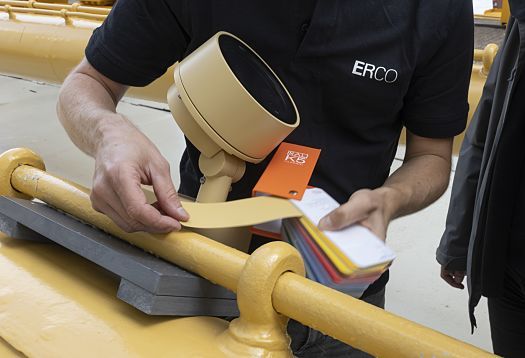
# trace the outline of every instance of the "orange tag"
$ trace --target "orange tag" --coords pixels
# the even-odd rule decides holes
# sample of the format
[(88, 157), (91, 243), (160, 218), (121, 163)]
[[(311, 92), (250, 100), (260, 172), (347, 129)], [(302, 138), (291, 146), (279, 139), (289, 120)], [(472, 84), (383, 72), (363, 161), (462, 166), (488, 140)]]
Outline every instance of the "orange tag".
[(282, 142), (265, 171), (260, 178), (253, 190), (253, 196), (260, 194), (266, 194), (285, 198), (302, 199), (320, 154), (320, 150), (304, 146)]

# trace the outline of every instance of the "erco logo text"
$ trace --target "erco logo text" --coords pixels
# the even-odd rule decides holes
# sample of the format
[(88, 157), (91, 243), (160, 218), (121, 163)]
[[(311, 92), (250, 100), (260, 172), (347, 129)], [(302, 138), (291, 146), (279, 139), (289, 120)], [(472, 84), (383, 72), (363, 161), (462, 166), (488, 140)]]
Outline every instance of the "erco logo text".
[(376, 66), (372, 64), (357, 60), (356, 60), (353, 67), (352, 74), (373, 79), (380, 82), (392, 83), (396, 81), (398, 77), (398, 72), (394, 69), (387, 69), (382, 66)]

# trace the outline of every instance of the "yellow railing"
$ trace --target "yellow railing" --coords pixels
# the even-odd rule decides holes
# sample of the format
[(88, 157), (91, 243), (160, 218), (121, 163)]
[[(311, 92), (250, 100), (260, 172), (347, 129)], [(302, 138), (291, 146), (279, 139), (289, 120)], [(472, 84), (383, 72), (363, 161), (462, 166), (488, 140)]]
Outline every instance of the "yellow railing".
[[(37, 198), (58, 209), (191, 271), (196, 273), (237, 293), (241, 315), (241, 324), (244, 316), (251, 328), (243, 331), (235, 341), (237, 345), (245, 338), (253, 346), (267, 347), (269, 336), (264, 336), (260, 342), (254, 333), (259, 324), (265, 328), (272, 322), (260, 322), (264, 305), (245, 299), (251, 295), (254, 301), (259, 301), (261, 297), (267, 297), (270, 305), (266, 308), (296, 320), (360, 349), (381, 357), (478, 357), (491, 356), (487, 352), (358, 300), (312, 281), (303, 277), (290, 267), (298, 267), (297, 254), (289, 245), (282, 243), (275, 244), (276, 251), (270, 254), (266, 245), (250, 256), (244, 253), (190, 231), (175, 232), (164, 235), (155, 235), (144, 233), (126, 233), (119, 228), (107, 217), (92, 209), (87, 189), (54, 176), (46, 172), (42, 160), (34, 153), (26, 149), (14, 149), (0, 155), (0, 195)], [(255, 296), (253, 290), (254, 285), (265, 288)], [(239, 328), (243, 324), (230, 325), (229, 331)], [(280, 317), (268, 315), (272, 319), (284, 323)], [(281, 261), (285, 263), (276, 268), (271, 266)]]
[[(14, 0), (0, 0), (0, 6), (10, 6), (12, 12), (31, 12), (40, 9), (55, 11), (56, 12), (48, 13), (45, 14), (59, 16), (60, 12), (64, 10), (76, 13), (108, 15), (111, 9), (110, 7), (83, 6), (79, 3), (67, 4), (61, 4), (42, 2), (31, 0), (26, 1)], [(99, 18), (102, 22), (105, 17)]]
[(507, 26), (508, 22), (511, 15), (510, 12), (509, 0), (503, 0), (501, 8), (493, 8), (485, 11), (484, 14), (475, 14), (474, 17), (477, 20), (487, 21), (494, 22), (502, 26)]
[(72, 11), (64, 9), (60, 10), (54, 10), (39, 8), (30, 8), (14, 7), (10, 5), (0, 6), (0, 11), (4, 11), (8, 13), (10, 20), (16, 20), (16, 14), (31, 14), (40, 15), (55, 16), (64, 18), (66, 24), (70, 24), (70, 19), (75, 18), (98, 21), (103, 21), (106, 17), (106, 15), (103, 15), (85, 12), (80, 12)]

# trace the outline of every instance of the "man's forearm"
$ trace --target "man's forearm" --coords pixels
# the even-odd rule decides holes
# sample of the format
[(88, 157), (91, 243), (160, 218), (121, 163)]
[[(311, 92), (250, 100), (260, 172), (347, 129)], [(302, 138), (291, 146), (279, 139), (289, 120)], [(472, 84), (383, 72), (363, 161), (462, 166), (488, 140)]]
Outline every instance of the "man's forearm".
[(60, 120), (65, 129), (72, 140), (80, 149), (89, 155), (94, 156), (96, 149), (104, 137), (104, 134), (111, 133), (110, 128), (125, 124), (130, 125), (129, 121), (122, 116), (116, 113), (116, 105), (121, 95), (116, 95), (100, 81), (86, 73), (75, 71), (67, 78), (62, 87), (59, 96), (59, 100), (57, 104), (57, 113)]
[(445, 191), (448, 185), (450, 174), (450, 160), (445, 157), (432, 154), (423, 154), (406, 159), (402, 166), (388, 178), (384, 185), (376, 191), (381, 192), (385, 199), (385, 215), (388, 221), (401, 216), (413, 213), (428, 206), (440, 197)]
[(441, 196), (446, 189), (450, 173), (450, 154), (451, 140), (430, 140), (420, 137), (415, 140), (414, 144), (409, 150), (408, 146), (404, 164), (386, 180), (383, 186), (374, 190), (366, 189), (359, 190), (352, 194), (348, 201), (319, 221), (319, 227), (323, 230), (339, 230), (350, 225), (359, 223), (373, 231), (378, 237), (385, 239), (388, 226), (391, 220), (397, 217), (415, 212), (427, 206)]

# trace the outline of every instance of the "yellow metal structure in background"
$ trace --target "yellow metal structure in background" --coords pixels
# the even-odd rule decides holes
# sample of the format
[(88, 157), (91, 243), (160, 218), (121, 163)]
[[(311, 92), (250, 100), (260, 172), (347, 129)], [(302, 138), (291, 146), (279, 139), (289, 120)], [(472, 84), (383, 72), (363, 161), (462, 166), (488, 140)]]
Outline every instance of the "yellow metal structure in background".
[[(208, 357), (235, 356), (260, 356), (273, 357), (290, 356), (289, 339), (284, 330), (289, 317), (363, 350), (380, 357), (482, 357), (491, 355), (477, 348), (402, 318), (305, 278), (302, 260), (296, 250), (289, 245), (281, 242), (272, 243), (259, 248), (251, 256), (195, 233), (184, 231), (161, 235), (122, 232), (109, 218), (92, 210), (88, 191), (80, 186), (51, 175), (44, 171), (43, 161), (35, 154), (27, 149), (13, 149), (0, 155), (0, 194), (37, 198), (54, 207), (223, 286), (237, 293), (241, 315), (226, 328), (227, 322), (211, 318), (192, 318), (185, 327), (181, 322), (186, 319), (171, 319), (163, 322), (174, 329), (164, 331), (161, 337), (147, 342), (154, 346), (167, 337), (186, 336), (191, 329), (199, 338), (193, 338), (193, 344), (175, 344), (165, 347), (171, 355), (177, 352)], [(26, 308), (5, 297), (0, 302), (1, 313), (9, 318), (0, 327), (0, 332), (11, 345), (21, 350), (20, 341), (48, 349), (48, 344), (60, 350), (60, 355), (70, 356), (76, 351), (75, 338), (66, 332), (67, 340), (57, 335), (46, 336), (42, 320), (46, 318), (45, 305), (29, 313)], [(87, 337), (79, 334), (77, 339), (95, 341), (99, 336), (101, 344), (92, 348), (101, 354), (100, 347), (111, 349), (111, 356), (124, 355), (128, 339), (126, 332), (115, 329), (114, 322), (90, 318), (88, 313), (76, 308), (72, 312), (86, 323), (81, 329), (88, 330)], [(7, 296), (15, 298), (18, 290), (27, 295), (27, 291), (19, 281), (10, 284), (2, 276), (16, 274), (17, 266), (13, 261), (7, 263), (3, 246), (0, 251), (0, 268), (4, 264), (6, 271), (0, 270), (0, 283), (6, 283)], [(73, 325), (69, 317), (57, 317), (54, 325)], [(27, 328), (13, 333), (17, 314)], [(111, 318), (126, 321), (125, 312), (112, 312)], [(25, 334), (33, 338), (32, 342), (23, 339)], [(68, 262), (63, 269), (68, 270), (72, 263)], [(57, 300), (50, 291), (50, 301)], [(31, 284), (31, 277), (26, 277), (27, 285)], [(4, 312), (6, 301), (8, 310)], [(106, 345), (108, 339), (113, 343)]]
[[(480, 100), (486, 80), (498, 50), (498, 46), (495, 44), (489, 44), (482, 50), (476, 49), (474, 53), (474, 63), (472, 69), (469, 90), (468, 96), (469, 110), (467, 121), (467, 127), (470, 122)], [(464, 137), (464, 132), (454, 138), (453, 152), (458, 154)]]
[(502, 0), (501, 7), (495, 7), (491, 9), (485, 11), (484, 14), (475, 14), (475, 19), (480, 20), (494, 20), (498, 24), (504, 27), (507, 25), (510, 17), (510, 8), (508, 0)]
[[(82, 59), (85, 47), (93, 30), (100, 25), (109, 12), (109, 8), (76, 4), (52, 4), (36, 1), (0, 0), (0, 73), (53, 83), (62, 83), (66, 76)], [(473, 63), (469, 94), (470, 111), (468, 119), (470, 120), (479, 100), (490, 66), (497, 51), (497, 46), (492, 44), (487, 46), (484, 50), (476, 50), (476, 58), (484, 63)], [(173, 82), (174, 67), (172, 65), (164, 75), (145, 88), (131, 87), (126, 95), (166, 103), (166, 94)], [(454, 139), (454, 152), (458, 153), (463, 134)], [(405, 143), (405, 136), (403, 132), (400, 143)]]
[[(100, 25), (110, 11), (109, 7), (85, 6), (78, 3), (72, 4), (54, 4), (36, 1), (0, 0), (0, 73), (53, 83), (62, 83), (69, 72), (79, 63), (83, 56), (85, 48), (93, 30)], [(131, 88), (127, 95), (160, 102), (166, 102), (166, 94), (173, 81), (173, 66), (164, 75), (145, 88)]]

